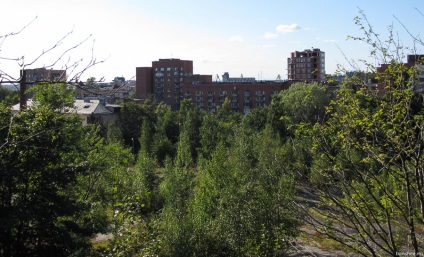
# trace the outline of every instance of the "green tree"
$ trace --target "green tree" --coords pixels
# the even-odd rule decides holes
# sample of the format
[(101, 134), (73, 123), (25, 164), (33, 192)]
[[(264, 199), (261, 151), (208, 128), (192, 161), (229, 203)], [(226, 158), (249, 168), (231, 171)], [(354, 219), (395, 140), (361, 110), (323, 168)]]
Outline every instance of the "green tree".
[(193, 155), (192, 154), (190, 141), (189, 134), (190, 125), (188, 121), (187, 124), (186, 122), (187, 128), (183, 127), (181, 131), (179, 140), (177, 148), (177, 152), (175, 162), (176, 167), (187, 168), (185, 169), (192, 167), (194, 163)]
[(143, 155), (147, 155), (147, 156), (151, 155), (152, 151), (153, 139), (153, 131), (152, 126), (147, 118), (143, 118), (142, 123), (142, 127), (140, 139), (139, 138), (140, 144), (140, 151), (142, 151)]
[(199, 128), (201, 149), (200, 147), (199, 151), (199, 155), (205, 160), (209, 160), (217, 145), (219, 144), (220, 140), (219, 134), (220, 130), (219, 123), (216, 115), (208, 113), (203, 116), (202, 126)]
[[(423, 116), (423, 106), (418, 110), (412, 110), (414, 100), (413, 93), (406, 89), (397, 89), (391, 94), (381, 98), (372, 96), (364, 90), (354, 93), (350, 90), (340, 92), (339, 98), (335, 103), (338, 110), (324, 127), (317, 127), (316, 133), (321, 133), (314, 145), (320, 150), (316, 153), (324, 158), (324, 162), (318, 162), (313, 167), (315, 172), (325, 179), (321, 191), (331, 211), (326, 215), (331, 224), (323, 226), (331, 232), (330, 236), (341, 242), (348, 238), (359, 243), (355, 249), (365, 255), (370, 254), (374, 256), (396, 255), (400, 251), (405, 249), (418, 252), (424, 245), (417, 235), (417, 220), (423, 221), (422, 181), (423, 160), (422, 156)], [(336, 185), (342, 196), (334, 190), (331, 184)], [(324, 141), (329, 132), (332, 140)], [(412, 249), (407, 249), (408, 244)]]
[(108, 202), (111, 204), (113, 215), (111, 219), (113, 226), (112, 232), (114, 237), (110, 242), (109, 246), (103, 253), (103, 255), (110, 256), (152, 256), (160, 246), (157, 236), (157, 229), (155, 225), (155, 216), (161, 207), (161, 199), (158, 190), (159, 179), (156, 174), (156, 162), (142, 149), (138, 154), (137, 162), (134, 169), (121, 170), (123, 169), (116, 170), (116, 175), (111, 177), (112, 181), (109, 182), (110, 188), (113, 198)]
[(118, 124), (114, 122), (112, 122), (108, 124), (107, 133), (106, 135), (108, 143), (115, 142), (121, 142), (123, 145), (123, 137), (122, 132)]
[(421, 237), (424, 210), (423, 206), (423, 151), (424, 107), (421, 98), (410, 90), (415, 82), (415, 68), (408, 69), (402, 62), (398, 42), (391, 37), (383, 44), (366, 19), (365, 15), (356, 18), (357, 24), (364, 30), (365, 38), (357, 38), (372, 46), (372, 56), (389, 66), (382, 74), (371, 65), (366, 65), (374, 71), (380, 85), (386, 89), (383, 96), (376, 95), (365, 83), (356, 88), (346, 87), (337, 92), (337, 96), (328, 110), (331, 115), (326, 123), (317, 125), (312, 132), (315, 136), (314, 146), (315, 158), (312, 168), (313, 178), (319, 181), (319, 190), (323, 208), (315, 208), (321, 218), (310, 216), (319, 231), (364, 256), (397, 256), (401, 252), (408, 252), (418, 255), (424, 248), (424, 242)]
[(121, 116), (119, 123), (125, 145), (134, 147), (134, 153), (138, 153), (140, 148), (140, 144), (139, 139), (141, 135), (142, 122), (144, 117), (151, 123), (153, 124), (156, 122), (155, 109), (155, 105), (152, 101), (147, 101), (142, 104), (131, 102), (127, 102), (123, 104), (121, 111)]
[(175, 114), (171, 110), (169, 107), (162, 103), (157, 106), (155, 113), (157, 117), (157, 120), (155, 124), (155, 133), (153, 137), (152, 154), (153, 156), (159, 164), (163, 165), (167, 156), (173, 158), (176, 152), (174, 144), (178, 143), (178, 138), (179, 130), (175, 120), (176, 120)]
[(88, 129), (81, 126), (79, 117), (74, 114), (65, 115), (60, 112), (71, 107), (70, 95), (66, 93), (64, 85), (41, 85), (34, 87), (38, 90), (34, 98), (39, 102), (32, 107), (22, 110), (12, 117), (8, 110), (2, 107), (1, 112), (0, 156), (1, 160), (0, 171), (0, 209), (1, 216), (0, 227), (1, 231), (0, 242), (2, 256), (65, 256), (73, 254), (88, 246), (88, 238), (93, 231), (84, 229), (84, 225), (78, 222), (77, 215), (86, 207), (78, 203), (79, 195), (73, 194), (69, 188), (74, 185), (79, 175), (87, 172), (87, 157), (90, 147), (85, 139)]
[(187, 217), (188, 213), (188, 203), (190, 198), (192, 197), (194, 184), (194, 175), (191, 168), (173, 167), (171, 160), (168, 156), (166, 160), (162, 183), (160, 185), (160, 192), (164, 200), (164, 206), (159, 217), (159, 228), (161, 232), (161, 237), (163, 249), (161, 250), (162, 256), (190, 256), (193, 252), (193, 246), (191, 242), (192, 226), (190, 221)]
[(94, 77), (89, 77), (86, 81), (86, 82), (85, 84), (90, 87), (97, 87), (96, 78)]
[(279, 132), (280, 136), (283, 137), (295, 134), (291, 127), (301, 123), (314, 125), (317, 122), (323, 122), (325, 119), (325, 108), (329, 105), (330, 101), (329, 95), (326, 91), (326, 88), (315, 83), (308, 84), (306, 83), (294, 83), (289, 89), (281, 91), (280, 94), (274, 97), (270, 106), (268, 114), (268, 122), (274, 130)]
[[(178, 117), (179, 125), (180, 127), (180, 136), (186, 134), (188, 140), (190, 151), (191, 157), (195, 162), (197, 159), (197, 152), (200, 147), (200, 140), (199, 129), (201, 126), (202, 119), (201, 114), (188, 98), (181, 102), (181, 109), (179, 110)], [(179, 138), (179, 142), (181, 142), (181, 138)], [(181, 131), (185, 131), (183, 134)]]
[(266, 126), (267, 122), (267, 117), (268, 109), (266, 108), (256, 108), (254, 109), (253, 109), (247, 114), (243, 117), (243, 126), (244, 126), (258, 132), (263, 130)]
[(4, 102), (8, 105), (10, 105), (15, 104), (19, 102), (19, 91), (17, 90), (13, 90), (11, 89), (0, 85), (0, 102)]
[(195, 189), (192, 204), (189, 208), (193, 225), (193, 242), (196, 246), (196, 253), (201, 256), (221, 255), (244, 256), (271, 256), (283, 254), (289, 247), (287, 243), (297, 232), (298, 218), (296, 209), (291, 198), (294, 192), (294, 186), (292, 173), (290, 169), (285, 168), (287, 158), (284, 151), (281, 151), (279, 140), (275, 140), (275, 135), (271, 134), (269, 130), (258, 135), (253, 135), (245, 132), (242, 128), (238, 128), (232, 146), (227, 148), (223, 142), (219, 143), (211, 157), (202, 167), (197, 189)]

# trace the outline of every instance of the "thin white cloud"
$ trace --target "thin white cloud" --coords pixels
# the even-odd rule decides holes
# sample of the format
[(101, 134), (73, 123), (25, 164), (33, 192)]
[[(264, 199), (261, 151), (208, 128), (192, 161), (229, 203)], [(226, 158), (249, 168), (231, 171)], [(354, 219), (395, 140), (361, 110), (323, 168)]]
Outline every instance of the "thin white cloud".
[(233, 36), (228, 40), (231, 42), (242, 42), (244, 41), (243, 37), (242, 37), (238, 35), (237, 36)]
[(264, 45), (260, 45), (257, 47), (262, 48), (272, 48), (276, 46), (275, 44), (266, 44)]
[(264, 38), (267, 39), (273, 39), (278, 37), (278, 34), (270, 32), (266, 32), (264, 35)]
[(322, 42), (329, 43), (335, 43), (340, 42), (338, 40), (330, 39), (325, 39), (327, 40), (322, 40)]
[(302, 28), (295, 23), (293, 23), (288, 25), (284, 24), (279, 25), (276, 27), (276, 31), (283, 34), (293, 32), (297, 30), (301, 30), (299, 29)]
[(223, 61), (221, 60), (203, 59), (202, 59), (193, 60), (197, 63), (213, 63), (211, 64), (219, 63), (223, 63)]
[(323, 39), (319, 37), (317, 37), (316, 40), (320, 42), (327, 43), (338, 43), (339, 41), (340, 40), (330, 39)]

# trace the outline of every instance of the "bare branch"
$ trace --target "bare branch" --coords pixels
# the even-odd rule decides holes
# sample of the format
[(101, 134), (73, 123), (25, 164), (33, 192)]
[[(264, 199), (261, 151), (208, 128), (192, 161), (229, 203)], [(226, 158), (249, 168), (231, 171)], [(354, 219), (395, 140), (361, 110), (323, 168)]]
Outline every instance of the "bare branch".
[[(424, 46), (424, 42), (423, 41), (420, 37), (418, 34), (418, 36), (414, 36), (406, 26), (395, 16), (393, 16), (401, 25), (412, 39), (416, 42)], [(421, 15), (423, 14), (421, 13), (420, 13)]]
[(12, 32), (8, 34), (0, 36), (1, 41), (0, 44), (0, 49), (6, 39), (11, 36), (14, 36), (19, 34), (35, 21), (37, 19), (37, 15), (33, 20), (31, 20), (28, 24), (23, 27), (18, 31), (16, 32)]
[(69, 32), (55, 43), (54, 45), (47, 50), (45, 51), (43, 50), (41, 54), (33, 60), (27, 64), (23, 63), (20, 66), (24, 69), (26, 68), (24, 67), (30, 66), (40, 59), (42, 57), (56, 48), (62, 44), (64, 39), (66, 39), (69, 35), (73, 33), (73, 30), (72, 30)]
[(414, 8), (420, 15), (424, 17), (424, 15), (418, 8)]
[(62, 59), (64, 55), (73, 50), (77, 48), (87, 41), (88, 39), (92, 37), (92, 34), (90, 34), (90, 35), (79, 43), (69, 48), (62, 53), (62, 55), (57, 58), (57, 60), (50, 65), (46, 66), (47, 67), (52, 67), (58, 63), (56, 62), (58, 62)]
[[(84, 68), (74, 74), (68, 81), (72, 82), (73, 81), (79, 81), (81, 76), (85, 72), (90, 68), (96, 65), (103, 63), (108, 59), (106, 57), (105, 59), (98, 61), (94, 56), (94, 46), (95, 40), (93, 39), (91, 50), (91, 57), (87, 64), (86, 64)], [(72, 74), (75, 70), (77, 65), (81, 64), (80, 63), (70, 66), (73, 67), (73, 68), (70, 74)], [(84, 61), (82, 60), (82, 58), (80, 62)]]
[(342, 49), (340, 48), (338, 44), (335, 44), (342, 54), (344, 58), (348, 63), (354, 70), (359, 71), (360, 69), (357, 63), (353, 60), (349, 60)]

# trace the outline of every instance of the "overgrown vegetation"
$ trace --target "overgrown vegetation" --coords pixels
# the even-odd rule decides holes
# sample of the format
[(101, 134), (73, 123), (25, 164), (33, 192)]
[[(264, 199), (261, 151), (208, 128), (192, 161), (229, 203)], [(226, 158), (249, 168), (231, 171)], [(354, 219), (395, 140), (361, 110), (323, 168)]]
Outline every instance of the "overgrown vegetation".
[[(299, 235), (302, 224), (315, 229), (323, 243), (364, 256), (397, 256), (399, 252), (419, 254), (424, 250), (424, 168), (423, 161), (424, 109), (422, 96), (411, 91), (417, 69), (402, 64), (397, 45), (395, 50), (376, 41), (371, 28), (365, 32), (366, 38), (355, 38), (376, 47), (373, 53), (383, 53), (390, 66), (382, 73), (377, 73), (376, 67), (368, 66), (382, 86), (386, 86), (385, 94), (379, 94), (356, 76), (345, 80), (342, 89), (330, 94), (324, 85), (298, 83), (276, 96), (266, 108), (255, 110), (244, 116), (228, 111), (227, 101), (214, 113), (199, 112), (188, 99), (183, 101), (179, 112), (173, 112), (165, 105), (147, 101), (143, 104), (123, 103), (120, 122), (110, 125), (106, 138), (101, 138), (99, 128), (93, 125), (83, 128), (77, 115), (62, 112), (73, 104), (73, 97), (64, 84), (43, 85), (34, 88), (36, 104), (12, 116), (9, 102), (0, 103), (0, 256), (283, 256), (292, 250), (292, 243)], [(93, 248), (90, 240), (97, 233), (113, 233), (113, 238)], [(306, 205), (307, 199), (298, 200), (299, 189), (310, 188), (315, 192), (313, 204)], [(363, 18), (356, 21), (364, 28)]]

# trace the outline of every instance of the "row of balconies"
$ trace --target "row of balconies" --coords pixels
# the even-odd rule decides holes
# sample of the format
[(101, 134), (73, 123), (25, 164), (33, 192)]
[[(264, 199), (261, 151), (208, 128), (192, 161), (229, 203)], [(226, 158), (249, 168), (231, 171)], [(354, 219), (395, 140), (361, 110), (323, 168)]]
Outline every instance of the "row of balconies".
[[(182, 71), (181, 73), (177, 71), (176, 71), (172, 73), (173, 72), (168, 72), (166, 73), (158, 71), (158, 72), (155, 73), (155, 77), (157, 78), (161, 78), (165, 77), (166, 74), (166, 77), (171, 77), (172, 74), (175, 77), (179, 77), (179, 76), (183, 77), (185, 75)], [(189, 73), (185, 74), (188, 76), (189, 76)]]
[[(167, 101), (171, 101), (171, 96), (173, 96), (173, 101), (178, 102), (183, 98), (192, 98), (195, 94), (194, 103), (202, 108), (205, 105), (207, 105), (209, 110), (215, 108), (217, 104), (223, 104), (227, 96), (227, 91), (223, 91), (219, 92), (219, 98), (215, 99), (214, 94), (215, 96), (216, 92), (206, 91), (197, 91), (193, 92), (187, 90), (183, 95), (180, 84), (174, 84), (174, 91), (171, 87), (166, 90), (167, 94), (167, 98), (165, 95), (165, 100), (168, 99)], [(255, 91), (256, 97), (252, 97), (252, 91), (243, 91), (243, 98), (239, 98), (239, 91), (231, 91), (230, 98), (230, 104), (231, 108), (238, 108), (240, 103), (246, 108), (251, 108), (253, 104), (260, 108), (265, 106), (267, 101), (266, 92), (264, 91)], [(157, 100), (163, 100), (165, 91), (162, 84), (158, 84), (161, 86), (155, 88), (155, 95)], [(279, 91), (273, 91), (269, 93), (269, 100), (270, 102), (273, 96), (279, 93)], [(207, 98), (202, 97), (207, 93)]]
[[(174, 89), (174, 93), (181, 93), (182, 91), (180, 89), (176, 88)], [(169, 93), (173, 91), (171, 89), (167, 89), (166, 92)], [(164, 89), (162, 89), (162, 92), (164, 92)]]

